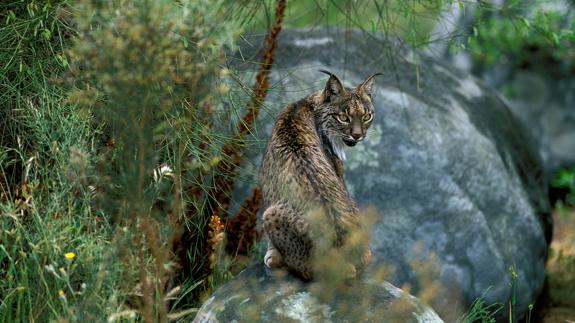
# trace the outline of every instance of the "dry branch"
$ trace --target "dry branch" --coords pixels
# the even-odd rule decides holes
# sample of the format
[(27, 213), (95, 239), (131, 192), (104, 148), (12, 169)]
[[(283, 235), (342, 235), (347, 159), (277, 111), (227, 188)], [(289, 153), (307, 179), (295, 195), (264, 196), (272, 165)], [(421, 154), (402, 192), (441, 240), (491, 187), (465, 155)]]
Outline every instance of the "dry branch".
[(286, 5), (286, 0), (278, 0), (276, 7), (275, 22), (271, 29), (267, 35), (262, 58), (256, 78), (256, 82), (253, 87), (253, 95), (247, 106), (247, 110), (238, 126), (237, 132), (232, 139), (228, 143), (224, 145), (222, 151), (225, 158), (218, 164), (215, 178), (213, 188), (208, 195), (208, 211), (213, 215), (217, 215), (222, 217), (227, 213), (230, 202), (230, 196), (233, 189), (236, 171), (241, 162), (245, 146), (245, 139), (247, 134), (252, 130), (254, 122), (258, 115), (269, 88), (269, 75), (274, 62), (275, 52)]

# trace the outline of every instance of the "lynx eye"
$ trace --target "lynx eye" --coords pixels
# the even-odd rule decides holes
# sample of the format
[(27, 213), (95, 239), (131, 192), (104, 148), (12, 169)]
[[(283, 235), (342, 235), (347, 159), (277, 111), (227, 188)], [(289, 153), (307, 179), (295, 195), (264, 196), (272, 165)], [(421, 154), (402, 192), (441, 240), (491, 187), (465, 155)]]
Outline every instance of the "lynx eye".
[(343, 114), (340, 114), (336, 115), (337, 120), (342, 123), (349, 123), (351, 121), (348, 115)]
[(373, 117), (373, 114), (371, 113), (366, 113), (368, 114), (364, 114), (362, 118), (362, 121), (365, 123), (372, 121)]

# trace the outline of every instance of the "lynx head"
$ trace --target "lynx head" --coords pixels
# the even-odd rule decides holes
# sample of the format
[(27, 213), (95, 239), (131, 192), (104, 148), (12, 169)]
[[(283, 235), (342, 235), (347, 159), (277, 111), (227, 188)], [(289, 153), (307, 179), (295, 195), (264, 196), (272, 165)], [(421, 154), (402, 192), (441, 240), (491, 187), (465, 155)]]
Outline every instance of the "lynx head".
[(320, 70), (330, 76), (323, 91), (322, 101), (316, 109), (316, 119), (323, 135), (328, 141), (331, 146), (332, 151), (342, 159), (344, 159), (342, 147), (342, 143), (348, 146), (354, 146), (365, 138), (367, 130), (370, 126), (374, 117), (374, 110), (372, 102), (372, 89), (375, 76), (380, 75), (380, 73), (373, 74), (355, 88), (345, 88), (337, 76), (327, 71)]

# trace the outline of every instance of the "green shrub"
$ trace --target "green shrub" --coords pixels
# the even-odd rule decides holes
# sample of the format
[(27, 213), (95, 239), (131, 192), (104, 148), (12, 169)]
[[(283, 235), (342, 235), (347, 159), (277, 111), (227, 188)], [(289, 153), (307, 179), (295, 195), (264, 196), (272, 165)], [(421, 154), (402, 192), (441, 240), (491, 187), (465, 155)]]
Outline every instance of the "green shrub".
[(575, 22), (567, 20), (570, 14), (546, 8), (546, 1), (535, 1), (534, 6), (524, 1), (515, 0), (501, 8), (495, 9), (488, 6), (479, 7), (475, 19), (476, 23), (469, 41), (469, 49), (476, 61), (488, 66), (495, 64), (509, 64), (516, 67), (531, 63), (537, 65), (537, 61), (548, 59), (554, 60), (560, 64), (572, 62), (575, 55)]
[(560, 170), (554, 179), (552, 183), (553, 186), (559, 188), (567, 189), (568, 192), (565, 198), (565, 205), (571, 207), (575, 207), (575, 166), (569, 168), (564, 168)]
[[(228, 10), (242, 4), (223, 1), (80, 1), (70, 5), (69, 1), (21, 2), (0, 5), (0, 11), (9, 12), (0, 30), (2, 69), (1, 79), (2, 131), (0, 138), (0, 268), (0, 321), (45, 321), (56, 319), (99, 321), (107, 317), (114, 320), (139, 316), (147, 320), (165, 320), (169, 312), (166, 299), (172, 286), (168, 283), (174, 261), (170, 243), (178, 222), (183, 222), (186, 228), (200, 227), (207, 219), (186, 219), (184, 210), (203, 207), (198, 201), (190, 199), (187, 190), (197, 184), (194, 180), (199, 172), (208, 173), (229, 133), (212, 131), (207, 125), (218, 122), (216, 117), (232, 113), (223, 109), (220, 103), (227, 90), (221, 79), (228, 72), (224, 67), (224, 46), (231, 45), (241, 26)], [(203, 277), (191, 277), (181, 288), (184, 294), (199, 287)], [(155, 180), (153, 174), (162, 163), (173, 169)], [(179, 309), (197, 305), (179, 302)], [(205, 250), (190, 250), (192, 256)], [(198, 257), (198, 267), (205, 260)]]

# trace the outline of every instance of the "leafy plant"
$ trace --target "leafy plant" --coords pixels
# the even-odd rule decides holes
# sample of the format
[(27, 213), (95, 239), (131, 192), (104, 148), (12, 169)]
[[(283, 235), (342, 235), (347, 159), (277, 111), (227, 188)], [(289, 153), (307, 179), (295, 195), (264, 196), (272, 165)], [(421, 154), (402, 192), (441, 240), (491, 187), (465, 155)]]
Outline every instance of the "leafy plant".
[(575, 165), (574, 167), (561, 169), (553, 180), (552, 185), (555, 187), (569, 190), (565, 198), (565, 203), (571, 207), (575, 207)]
[(575, 24), (571, 21), (565, 19), (570, 15), (555, 9), (548, 9), (543, 1), (536, 1), (534, 5), (525, 8), (525, 2), (515, 0), (501, 8), (483, 6), (477, 11), (476, 24), (473, 28), (469, 42), (469, 49), (476, 60), (488, 66), (499, 63), (521, 66), (546, 58), (555, 60), (559, 62), (570, 62), (575, 56)]

